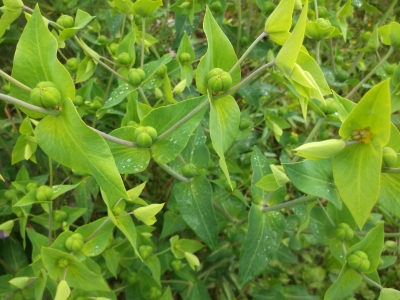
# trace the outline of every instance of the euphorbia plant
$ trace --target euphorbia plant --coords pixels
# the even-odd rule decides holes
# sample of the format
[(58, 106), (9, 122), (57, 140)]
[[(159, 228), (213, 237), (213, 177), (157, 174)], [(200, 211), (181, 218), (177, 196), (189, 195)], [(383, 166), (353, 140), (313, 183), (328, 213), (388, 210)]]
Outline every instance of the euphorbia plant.
[[(381, 9), (365, 2), (359, 9), (349, 1), (342, 4), (283, 0), (279, 2), (179, 1), (166, 5), (157, 0), (99, 2), (95, 12), (85, 3), (61, 1), (51, 10), (46, 6), (5, 0), (0, 23), (0, 48), (8, 49), (5, 41), (16, 44), (15, 51), (0, 64), (2, 81), (0, 202), (0, 299), (25, 299), (204, 299), (261, 298), (265, 296), (340, 299), (355, 297), (394, 299), (399, 295), (394, 268), (400, 213), (400, 187), (399, 166), (400, 134), (398, 130), (400, 67), (393, 65), (398, 57), (400, 24), (387, 20), (394, 15), (395, 0), (360, 43), (354, 34), (360, 29), (346, 22), (355, 8), (365, 11), (365, 17), (353, 21), (359, 26), (376, 17), (369, 12)], [(26, 24), (19, 23), (23, 11), (27, 20)]]

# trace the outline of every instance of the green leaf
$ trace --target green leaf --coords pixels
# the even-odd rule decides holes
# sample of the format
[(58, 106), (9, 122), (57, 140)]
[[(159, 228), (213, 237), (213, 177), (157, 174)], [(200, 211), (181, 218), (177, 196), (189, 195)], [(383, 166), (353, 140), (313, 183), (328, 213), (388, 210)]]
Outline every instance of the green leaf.
[(370, 230), (362, 240), (348, 249), (346, 255), (347, 257), (357, 250), (360, 250), (366, 253), (370, 262), (370, 266), (368, 270), (362, 273), (371, 273), (377, 270), (380, 260), (380, 256), (383, 248), (384, 240), (384, 226), (382, 221), (371, 230)]
[(162, 231), (160, 237), (160, 238), (164, 238), (176, 232), (179, 232), (183, 230), (187, 226), (186, 223), (181, 216), (181, 215), (176, 214), (173, 210), (169, 210), (167, 211), (166, 211), (163, 217), (164, 217), (164, 222), (162, 227)]
[(147, 17), (155, 11), (161, 6), (163, 5), (162, 0), (137, 0), (132, 6), (133, 13), (142, 17), (142, 18), (146, 18)]
[(261, 178), (256, 184), (256, 186), (266, 191), (274, 191), (280, 188), (279, 184), (278, 184), (274, 175), (273, 174), (269, 174)]
[(307, 12), (307, 5), (305, 5), (294, 29), (287, 41), (286, 41), (276, 57), (275, 62), (276, 66), (289, 78), (294, 67), (301, 47), (303, 42), (306, 24)]
[(333, 176), (332, 166), (333, 158), (317, 161), (305, 160), (301, 162), (297, 163), (283, 164), (285, 171), (295, 187), (299, 190), (307, 194), (319, 197), (326, 199), (335, 205), (339, 210), (342, 207), (340, 197)]
[[(157, 140), (151, 147), (152, 156), (156, 162), (163, 164), (171, 161), (177, 157), (185, 147), (189, 140), (192, 133), (196, 128), (202, 119), (206, 109), (205, 107), (196, 114), (177, 128), (160, 140)], [(158, 108), (152, 111), (143, 118), (140, 124), (142, 126), (151, 126), (156, 129), (159, 136), (169, 129), (174, 127), (179, 122), (189, 113), (195, 109), (205, 101), (207, 101), (204, 96), (182, 101), (178, 103)]]
[(97, 67), (97, 63), (93, 58), (89, 56), (85, 56), (85, 57), (79, 64), (79, 65), (75, 82), (78, 83), (88, 80), (94, 73), (95, 72)]
[(107, 267), (113, 276), (116, 277), (118, 276), (118, 270), (120, 255), (120, 253), (113, 248), (110, 248), (103, 252), (103, 258), (105, 259)]
[(242, 287), (247, 283), (252, 280), (265, 270), (268, 265), (269, 261), (273, 258), (281, 243), (285, 226), (284, 218), (280, 212), (263, 212), (262, 208), (257, 205), (253, 204), (250, 209), (249, 216), (249, 225), (245, 241), (240, 255), (239, 264), (239, 280)]
[[(107, 142), (109, 146), (115, 161), (116, 165), (120, 174), (131, 174), (138, 173), (144, 171), (147, 167), (149, 163), (150, 159), (150, 153), (149, 149), (143, 148), (125, 146), (123, 145), (111, 142)], [(134, 137), (133, 139), (135, 128), (133, 127), (122, 127), (110, 132), (110, 136), (111, 135), (124, 140), (134, 142)]]
[(326, 300), (334, 300), (343, 299), (348, 296), (361, 284), (362, 278), (356, 271), (350, 268), (345, 265), (342, 269), (338, 277), (333, 284), (327, 291), (324, 298)]
[(48, 237), (45, 236), (29, 228), (27, 228), (26, 231), (31, 242), (32, 246), (32, 261), (35, 261), (38, 256), (40, 255), (41, 249), (43, 247), (49, 246), (48, 245)]
[(19, 241), (15, 239), (11, 238), (6, 238), (1, 241), (1, 256), (5, 263), (16, 273), (21, 269), (28, 265), (28, 260), (23, 248)]
[(390, 99), (389, 80), (385, 80), (374, 87), (365, 94), (357, 105), (349, 114), (343, 123), (339, 131), (340, 136), (345, 139), (347, 139), (352, 135), (353, 131), (368, 128), (372, 135), (372, 141), (374, 141), (382, 147), (386, 145), (390, 136), (390, 125), (391, 127), (390, 118)]
[(110, 96), (105, 102), (102, 108), (98, 110), (97, 109), (96, 116), (100, 118), (106, 113), (108, 109), (117, 105), (120, 103), (128, 96), (132, 93), (136, 91), (138, 88), (130, 85), (126, 83), (124, 83), (120, 85), (115, 89), (114, 89)]
[[(177, 56), (178, 60), (181, 70), (181, 80), (187, 79), (186, 80), (186, 85), (188, 88), (191, 84), (193, 79), (193, 68), (192, 63), (195, 58), (195, 54), (193, 48), (193, 47), (188, 36), (185, 32), (183, 36), (179, 47), (177, 53), (176, 58)], [(183, 63), (179, 60), (180, 55), (184, 52), (185, 52), (189, 54), (191, 59), (189, 62)]]
[[(215, 68), (220, 68), (228, 73), (237, 61), (237, 58), (234, 50), (229, 40), (223, 32), (213, 17), (211, 12), (207, 6), (203, 24), (203, 28), (207, 38), (208, 48), (206, 54), (201, 59), (197, 67), (196, 74), (196, 82), (197, 88), (202, 94), (207, 95), (207, 89), (208, 83), (207, 76), (209, 71)], [(240, 82), (241, 76), (240, 68), (236, 68), (231, 74), (232, 78), (232, 85), (235, 85)]]
[(347, 99), (340, 96), (333, 91), (332, 90), (333, 97), (335, 101), (337, 109), (338, 109), (339, 118), (341, 122), (344, 122), (345, 120), (356, 105), (355, 103)]
[(400, 174), (394, 174), (382, 173), (381, 178), (379, 194), (378, 199), (378, 205), (380, 205), (392, 214), (398, 218), (400, 218), (400, 203), (398, 197), (400, 194)]
[(393, 47), (396, 49), (400, 49), (400, 24), (396, 22), (391, 22), (389, 26), (389, 36), (391, 43), (392, 47)]
[(75, 19), (75, 24), (73, 27), (62, 30), (63, 31), (59, 34), (59, 38), (61, 42), (75, 35), (78, 31), (86, 26), (91, 20), (95, 18), (94, 16), (91, 16), (86, 12), (79, 9), (78, 8)]
[(383, 288), (380, 292), (378, 300), (399, 300), (400, 298), (400, 291), (390, 288)]
[[(65, 279), (69, 286), (71, 287), (83, 289), (89, 291), (108, 291), (110, 290), (107, 284), (104, 280), (102, 276), (91, 271), (84, 265), (73, 255), (51, 248), (42, 247), (41, 254), (43, 263), (50, 277), (54, 280), (59, 278), (63, 278), (65, 274)], [(68, 263), (68, 267), (65, 273), (65, 268), (60, 266), (60, 260), (66, 260)], [(90, 278), (90, 280), (86, 279)]]
[(380, 146), (373, 142), (369, 144), (362, 143), (348, 146), (334, 157), (333, 166), (333, 174), (340, 196), (350, 211), (360, 229), (362, 228), (369, 216), (371, 211), (377, 200), (380, 182), (380, 173), (382, 161), (382, 151)]
[(69, 296), (71, 292), (71, 291), (68, 284), (65, 280), (61, 280), (57, 287), (57, 291), (54, 300), (66, 300)]
[(217, 244), (218, 226), (212, 202), (212, 189), (208, 180), (203, 176), (198, 176), (193, 179), (191, 183), (180, 182), (175, 185), (173, 189), (173, 193), (179, 206), (182, 217), (189, 226), (211, 249), (215, 248)]
[(101, 230), (96, 233), (91, 239), (86, 242), (81, 250), (82, 253), (89, 257), (97, 256), (103, 252), (107, 247), (111, 238), (113, 233), (114, 225), (106, 216), (97, 220), (89, 224), (81, 226), (75, 232), (81, 234), (86, 240), (90, 236), (101, 226)]
[(72, 103), (69, 99), (64, 102), (60, 116), (48, 116), (41, 120), (36, 128), (36, 136), (39, 144), (45, 153), (58, 162), (66, 166), (82, 172), (88, 173), (93, 175), (103, 191), (107, 194), (109, 202), (105, 202), (112, 207), (121, 198), (128, 198), (122, 181), (107, 143), (96, 133), (87, 127), (85, 123), (80, 118), (76, 111)]
[(272, 173), (272, 172), (269, 166), (271, 162), (267, 159), (259, 149), (256, 145), (253, 149), (251, 160), (252, 168), (253, 172), (251, 182), (251, 190), (253, 202), (256, 204), (260, 204), (264, 200), (266, 199), (268, 192), (261, 188), (256, 185), (263, 177), (267, 175)]
[(210, 109), (210, 134), (213, 146), (220, 158), (219, 162), (220, 166), (226, 177), (232, 189), (228, 168), (225, 161), (225, 157), (224, 153), (235, 139), (237, 134), (240, 120), (240, 111), (235, 99), (231, 96), (227, 96), (217, 100), (210, 99), (211, 108)]
[(271, 14), (268, 18), (265, 24), (265, 30), (273, 41), (281, 45), (283, 45), (289, 37), (290, 35), (289, 31), (291, 27), (292, 23), (292, 17), (295, 1), (296, 0), (281, 0), (275, 10)]
[(19, 17), (22, 12), (22, 9), (18, 9), (13, 11), (6, 8), (5, 12), (2, 15), (0, 19), (0, 39), (4, 34), (5, 32), (14, 21)]
[[(12, 77), (29, 87), (34, 88), (40, 81), (50, 81), (54, 83), (61, 94), (62, 102), (67, 98), (74, 99), (75, 95), (75, 86), (69, 73), (61, 63), (57, 60), (57, 51), (58, 45), (56, 40), (47, 28), (40, 13), (38, 6), (37, 6), (27, 24), (19, 40), (15, 53), (12, 73)], [(30, 99), (30, 93), (13, 85), (11, 85), (11, 92), (13, 96), (28, 103), (32, 103)], [(43, 117), (43, 114), (22, 109), (27, 115), (36, 118)]]

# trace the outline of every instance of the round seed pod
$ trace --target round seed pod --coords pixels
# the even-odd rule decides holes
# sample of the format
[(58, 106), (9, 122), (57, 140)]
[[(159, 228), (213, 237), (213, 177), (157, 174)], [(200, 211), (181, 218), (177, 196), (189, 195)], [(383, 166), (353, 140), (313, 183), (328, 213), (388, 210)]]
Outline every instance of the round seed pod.
[(139, 147), (143, 148), (147, 148), (151, 146), (153, 142), (153, 141), (151, 137), (148, 133), (144, 132), (137, 135), (136, 142)]
[(79, 62), (77, 58), (73, 57), (73, 58), (68, 59), (66, 63), (67, 68), (71, 70), (71, 71), (75, 71), (77, 70), (79, 66)]
[(208, 84), (208, 88), (214, 93), (219, 93), (227, 91), (232, 85), (232, 80), (231, 75), (227, 72), (226, 72), (219, 68), (215, 68), (210, 71), (209, 72), (207, 76)]
[(182, 63), (186, 63), (191, 62), (192, 59), (190, 54), (186, 52), (182, 52), (179, 57), (179, 61)]
[(187, 164), (182, 168), (182, 172), (183, 176), (187, 177), (188, 178), (192, 178), (198, 175), (197, 166), (192, 163), (188, 164)]
[(369, 269), (370, 265), (370, 260), (369, 262), (368, 256), (365, 252), (358, 250), (348, 256), (347, 261), (348, 265), (355, 270), (361, 272), (361, 273), (365, 272)]
[(339, 223), (335, 231), (335, 236), (340, 240), (350, 240), (354, 237), (354, 233), (353, 229), (351, 229), (349, 225), (345, 223)]
[(48, 186), (42, 186), (38, 188), (36, 194), (36, 199), (39, 201), (50, 201), (52, 198), (54, 194), (54, 193), (52, 188)]
[(119, 54), (117, 58), (117, 62), (121, 65), (126, 65), (130, 64), (132, 59), (131, 59), (130, 55), (126, 52), (122, 52), (124, 53)]
[(67, 239), (65, 243), (65, 247), (69, 250), (74, 252), (79, 251), (83, 248), (84, 244), (84, 239), (82, 235), (78, 233), (74, 233), (68, 238)]
[(61, 15), (56, 21), (56, 23), (65, 28), (69, 28), (74, 27), (74, 20), (72, 16), (66, 15)]
[(383, 154), (383, 162), (385, 167), (393, 167), (397, 162), (397, 154), (394, 149), (393, 149), (389, 147), (384, 147), (382, 148)]

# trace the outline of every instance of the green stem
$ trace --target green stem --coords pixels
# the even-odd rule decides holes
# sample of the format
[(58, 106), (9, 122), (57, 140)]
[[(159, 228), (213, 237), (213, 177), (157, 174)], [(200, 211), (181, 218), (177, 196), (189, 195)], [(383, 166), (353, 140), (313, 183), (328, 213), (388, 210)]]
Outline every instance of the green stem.
[(160, 252), (156, 253), (153, 254), (156, 256), (158, 256), (163, 254), (171, 250), (171, 247), (168, 247), (168, 248)]
[(317, 41), (316, 44), (315, 52), (316, 60), (319, 66), (321, 64), (320, 53), (320, 49), (321, 41)]
[(371, 76), (375, 74), (376, 70), (387, 60), (394, 51), (394, 49), (392, 46), (387, 53), (380, 61), (375, 67), (375, 68), (371, 70), (371, 72), (366, 75), (349, 93), (344, 97), (347, 98), (348, 98), (352, 96)]
[(197, 107), (180, 120), (163, 133), (159, 135), (156, 141), (162, 140), (172, 132), (182, 125), (207, 106), (209, 104), (209, 100), (208, 98)]
[[(306, 139), (303, 144), (309, 143), (314, 137), (317, 133), (319, 129), (323, 124), (325, 120), (324, 118), (320, 118)], [(293, 163), (297, 162), (300, 158), (299, 156), (295, 155), (291, 161), (291, 163)]]
[(273, 61), (270, 62), (266, 64), (259, 68), (249, 75), (236, 85), (225, 92), (219, 95), (214, 97), (216, 100), (224, 97), (228, 95), (230, 95), (241, 87), (248, 83), (250, 81), (255, 77), (266, 69), (274, 65), (275, 63), (274, 59)]
[[(400, 232), (398, 233), (384, 233), (384, 236), (388, 238), (393, 238), (400, 237)], [(355, 232), (355, 234), (360, 236), (364, 236), (368, 233), (366, 232)]]
[(49, 247), (52, 243), (52, 203), (51, 200), (48, 204), (49, 215), (48, 218), (48, 228), (49, 226), (48, 235), (48, 245)]
[(61, 112), (57, 110), (50, 110), (33, 105), (15, 98), (8, 95), (2, 94), (0, 92), (0, 99), (8, 103), (10, 103), (24, 108), (32, 111), (48, 115), (53, 115), (58, 116)]
[(4, 150), (10, 158), (12, 157), (12, 153), (7, 146), (4, 140), (1, 135), (1, 131), (0, 134), (0, 144), (3, 148)]
[(389, 15), (393, 10), (393, 9), (396, 5), (398, 1), (399, 0), (393, 0), (389, 7), (386, 10), (384, 14), (381, 18), (377, 23), (376, 26), (380, 27), (380, 24), (384, 23), (388, 17)]
[(266, 207), (265, 206), (262, 210), (265, 212), (270, 211), (274, 211), (289, 207), (299, 204), (311, 201), (317, 199), (317, 197), (313, 196), (305, 196), (289, 201), (277, 205)]
[(228, 219), (232, 222), (235, 223), (238, 221), (230, 215), (220, 204), (213, 200), (212, 203), (215, 208), (220, 212)]
[(150, 106), (151, 106), (149, 102), (142, 89), (139, 87), (138, 90), (139, 93), (144, 103), (145, 103)]
[(360, 52), (356, 57), (352, 64), (348, 70), (347, 72), (350, 74), (354, 71), (358, 63), (361, 59), (364, 56), (365, 52)]
[(258, 43), (258, 42), (266, 36), (268, 36), (268, 35), (264, 30), (257, 38), (249, 47), (245, 52), (235, 64), (231, 69), (229, 72), (231, 74), (243, 61), (252, 50)]
[(158, 52), (156, 48), (155, 48), (153, 44), (151, 47), (150, 45), (150, 49), (156, 57), (158, 59), (162, 58), (161, 57)]
[(358, 272), (359, 275), (366, 281), (372, 285), (380, 289), (381, 290), (384, 288), (381, 285), (369, 278), (365, 275), (362, 273)]
[(320, 206), (324, 212), (327, 218), (331, 224), (335, 227), (336, 227), (336, 226), (332, 219), (328, 213), (325, 208), (322, 204), (320, 200), (318, 198), (318, 202)]
[(53, 185), (53, 175), (52, 160), (49, 156), (48, 158), (49, 168), (49, 186), (52, 187)]
[(6, 73), (4, 71), (0, 70), (0, 76), (2, 77), (9, 82), (18, 87), (30, 93), (32, 90), (32, 89), (15, 79)]
[(318, 19), (319, 18), (318, 9), (318, 4), (317, 0), (314, 0), (314, 4), (315, 18)]
[(143, 69), (144, 61), (144, 56), (145, 40), (145, 20), (147, 19), (143, 18), (142, 19), (142, 35), (141, 44), (142, 42), (141, 49), (141, 69)]
[(192, 286), (192, 282), (190, 282), (179, 280), (160, 280), (161, 283), (165, 283), (182, 284)]
[(183, 176), (182, 175), (178, 173), (166, 164), (159, 164), (160, 167), (169, 174), (180, 181), (186, 182), (190, 183), (192, 180)]
[(383, 168), (382, 171), (382, 173), (400, 173), (400, 168)]
[(130, 286), (131, 285), (127, 285), (120, 287), (112, 291), (114, 293), (116, 293), (122, 291)]
[(125, 82), (129, 84), (131, 83), (124, 77), (120, 74), (115, 71), (115, 70), (111, 68), (103, 62), (97, 57), (91, 53), (90, 49), (88, 50), (86, 46), (75, 36), (74, 35), (74, 39), (83, 50), (94, 60), (105, 68), (110, 72)]
[(110, 135), (100, 131), (94, 128), (90, 127), (89, 128), (96, 132), (105, 139), (112, 142), (126, 146), (131, 147), (136, 147), (136, 143), (124, 140)]
[(330, 43), (330, 52), (331, 60), (334, 74), (336, 77), (337, 72), (335, 60), (334, 53), (333, 41), (332, 38), (329, 39)]
[(214, 270), (220, 267), (220, 266), (230, 262), (230, 258), (226, 258), (224, 259), (223, 259), (217, 263), (211, 266), (211, 267), (200, 274), (198, 275), (198, 279), (204, 277), (210, 273)]
[(237, 4), (238, 20), (238, 31), (237, 36), (236, 51), (237, 55), (239, 55), (240, 47), (240, 43), (242, 31), (241, 25), (242, 21), (241, 6), (241, 0), (237, 0)]
[(100, 226), (95, 229), (95, 231), (85, 239), (85, 243), (89, 241), (91, 239), (110, 221), (110, 218), (108, 218), (104, 220), (102, 224), (100, 224)]

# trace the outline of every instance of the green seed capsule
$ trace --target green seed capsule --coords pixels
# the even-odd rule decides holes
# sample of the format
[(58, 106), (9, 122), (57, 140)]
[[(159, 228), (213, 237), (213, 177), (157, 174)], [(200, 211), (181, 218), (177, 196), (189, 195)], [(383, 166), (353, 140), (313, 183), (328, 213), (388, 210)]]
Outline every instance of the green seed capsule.
[(111, 43), (113, 44), (109, 45), (109, 49), (111, 54), (114, 55), (115, 55), (115, 54), (117, 50), (119, 45), (115, 43)]
[(37, 200), (42, 202), (45, 201), (50, 201), (52, 198), (54, 194), (54, 192), (52, 188), (48, 186), (42, 186), (38, 188), (36, 194), (36, 198)]
[(249, 127), (251, 123), (249, 119), (245, 118), (241, 118), (243, 119), (240, 119), (239, 128), (240, 130), (244, 130), (248, 128)]
[(30, 98), (32, 102), (34, 105), (46, 108), (52, 109), (59, 105), (61, 101), (61, 95), (59, 91), (56, 87), (54, 83), (46, 81), (37, 84), (37, 87), (33, 89), (32, 90), (30, 94)]
[(68, 238), (67, 239), (65, 243), (65, 247), (69, 250), (74, 252), (79, 251), (83, 248), (84, 244), (84, 239), (82, 235), (78, 233), (74, 233)]
[(182, 172), (183, 176), (187, 177), (188, 178), (192, 178), (198, 175), (197, 166), (192, 163), (188, 164), (187, 164), (182, 168)]
[(156, 75), (157, 76), (162, 78), (164, 77), (166, 72), (167, 72), (167, 66), (165, 65), (163, 65), (157, 69), (155, 73)]
[(67, 15), (63, 15), (59, 17), (56, 22), (61, 26), (65, 28), (69, 28), (74, 27), (74, 20), (72, 16)]
[(232, 80), (231, 75), (227, 72), (226, 72), (219, 68), (215, 68), (210, 71), (209, 72), (207, 76), (208, 84), (208, 88), (214, 93), (219, 93), (227, 91), (232, 85)]
[(365, 252), (358, 250), (348, 256), (347, 261), (348, 265), (355, 270), (361, 272), (361, 273), (365, 272), (369, 269), (370, 265), (370, 260), (369, 262), (368, 256)]
[(349, 76), (349, 75), (346, 71), (342, 70), (339, 70), (336, 75), (336, 80), (339, 82), (344, 82), (348, 80)]
[(58, 222), (62, 222), (67, 219), (68, 215), (65, 211), (60, 210), (56, 210), (55, 212), (54, 210), (54, 220)]
[(130, 55), (126, 52), (122, 52), (124, 53), (119, 54), (117, 58), (117, 62), (121, 65), (127, 65), (131, 63), (131, 59)]
[(73, 58), (68, 59), (66, 63), (67, 68), (71, 70), (71, 71), (75, 71), (77, 70), (79, 66), (79, 62), (78, 59), (73, 57)]
[(354, 233), (353, 229), (351, 229), (349, 225), (345, 223), (339, 223), (335, 231), (335, 235), (337, 239), (342, 240), (350, 240), (354, 237)]
[(135, 86), (139, 86), (142, 81), (142, 78), (140, 72), (138, 72), (138, 69), (134, 69), (134, 68), (130, 70), (128, 74), (128, 79), (131, 84)]
[(220, 13), (222, 9), (222, 5), (220, 1), (215, 1), (211, 4), (210, 8), (212, 12), (213, 10), (213, 12), (218, 14), (219, 13)]
[(153, 141), (151, 137), (148, 133), (144, 132), (137, 135), (136, 142), (139, 147), (143, 148), (147, 148), (151, 146), (153, 142)]
[(383, 162), (385, 167), (393, 167), (397, 162), (397, 153), (392, 148), (388, 147), (383, 147), (382, 152), (383, 150)]
[(191, 62), (192, 59), (190, 54), (186, 52), (182, 52), (179, 57), (179, 61), (183, 64), (186, 63)]

